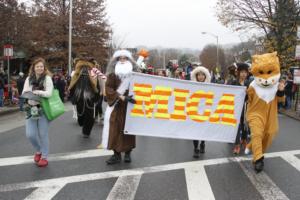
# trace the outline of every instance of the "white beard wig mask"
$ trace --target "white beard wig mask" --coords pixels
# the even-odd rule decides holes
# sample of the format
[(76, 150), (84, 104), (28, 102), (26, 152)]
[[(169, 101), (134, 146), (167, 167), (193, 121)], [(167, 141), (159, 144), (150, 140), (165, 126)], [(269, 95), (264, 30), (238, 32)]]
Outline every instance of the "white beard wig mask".
[(119, 76), (122, 79), (126, 77), (127, 75), (131, 74), (131, 73), (133, 70), (133, 66), (131, 62), (129, 61), (122, 62), (118, 61), (116, 64), (115, 69), (115, 74)]

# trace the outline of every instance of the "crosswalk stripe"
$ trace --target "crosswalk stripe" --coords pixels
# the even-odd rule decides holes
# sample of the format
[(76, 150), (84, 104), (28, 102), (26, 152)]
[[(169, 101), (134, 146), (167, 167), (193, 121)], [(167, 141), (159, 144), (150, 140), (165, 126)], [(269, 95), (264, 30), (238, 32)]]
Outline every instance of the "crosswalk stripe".
[(281, 156), (281, 158), (282, 158), (295, 168), (299, 171), (300, 171), (300, 162), (299, 158), (294, 155), (284, 155), (286, 156)]
[[(54, 154), (50, 154), (48, 160), (51, 161), (59, 161), (77, 159), (96, 157), (104, 156), (108, 156), (113, 154), (113, 152), (108, 150), (100, 149), (96, 149), (94, 150), (89, 150), (73, 152), (63, 153)], [(16, 157), (0, 158), (0, 167), (14, 165), (19, 165), (31, 163), (33, 162), (33, 156), (22, 156), (20, 157)], [(285, 158), (287, 156), (300, 154), (300, 150), (294, 150), (292, 151), (287, 151), (279, 152), (267, 153), (265, 156), (266, 158), (279, 157)], [(245, 160), (249, 160), (252, 158), (246, 157), (238, 157), (236, 158), (240, 161)], [(210, 160), (206, 160), (206, 162), (213, 162), (213, 163), (218, 161), (218, 159), (212, 159)], [(294, 160), (290, 162), (297, 163), (295, 160), (297, 161), (298, 158), (290, 158), (290, 159)], [(296, 164), (296, 168), (299, 169), (299, 164), (300, 163)], [(223, 162), (221, 158), (220, 162)]]
[(50, 200), (66, 185), (59, 185), (61, 186), (58, 186), (42, 187), (35, 190), (28, 196), (23, 200)]
[(142, 175), (142, 173), (137, 175), (131, 176), (123, 176), (119, 177), (117, 181), (114, 185), (107, 198), (107, 200), (130, 200), (134, 200), (135, 195)]
[[(251, 160), (251, 157), (238, 157), (234, 158), (224, 158), (205, 160), (187, 162), (148, 167), (124, 170), (103, 172), (90, 174), (77, 175), (73, 176), (56, 178), (37, 181), (29, 182), (0, 185), (0, 192), (14, 191), (24, 189), (44, 187), (49, 187), (53, 186), (79, 182), (113, 178), (127, 175), (125, 176), (139, 175), (142, 173), (149, 173), (166, 171), (179, 169), (183, 169), (197, 165), (200, 166), (204, 166), (220, 164), (232, 162), (237, 162)], [(266, 158), (276, 157), (296, 154), (300, 154), (300, 149), (295, 151), (290, 151), (273, 153), (269, 153), (265, 154)]]
[[(95, 157), (112, 155), (113, 153), (112, 151), (100, 149), (96, 149), (94, 150), (89, 150), (74, 152), (69, 153), (65, 153), (53, 154), (49, 156), (48, 160), (51, 161), (57, 161), (68, 160), (86, 158)], [(4, 158), (0, 158), (0, 167), (14, 165), (20, 165), (24, 164), (33, 163), (33, 156), (24, 156), (20, 157), (16, 157)]]
[(255, 173), (252, 167), (251, 163), (247, 162), (247, 163), (238, 162), (238, 163), (242, 169), (253, 185), (263, 198), (265, 200), (287, 200), (289, 199), (271, 179), (267, 174), (263, 171), (258, 174)]
[(194, 200), (199, 199), (200, 196), (202, 199), (211, 200), (215, 200), (214, 194), (213, 193), (207, 176), (205, 171), (204, 166), (193, 165), (195, 166), (186, 167), (185, 170), (186, 182), (188, 194), (188, 196), (190, 200)]

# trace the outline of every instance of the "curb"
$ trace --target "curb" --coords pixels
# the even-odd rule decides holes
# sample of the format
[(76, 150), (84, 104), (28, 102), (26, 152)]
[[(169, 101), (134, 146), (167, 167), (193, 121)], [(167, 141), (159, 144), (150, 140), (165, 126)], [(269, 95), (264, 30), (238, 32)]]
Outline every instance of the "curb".
[(17, 107), (15, 108), (8, 109), (6, 110), (0, 111), (0, 116), (1, 116), (11, 113), (18, 112), (19, 110), (19, 108)]
[(298, 115), (296, 113), (295, 115), (280, 111), (279, 112), (279, 113), (294, 119), (300, 121), (300, 116), (296, 116)]

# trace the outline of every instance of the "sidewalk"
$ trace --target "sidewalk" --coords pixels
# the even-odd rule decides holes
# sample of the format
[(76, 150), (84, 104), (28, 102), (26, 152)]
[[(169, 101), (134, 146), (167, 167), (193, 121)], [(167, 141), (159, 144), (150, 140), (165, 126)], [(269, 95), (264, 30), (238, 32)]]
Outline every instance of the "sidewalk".
[(8, 106), (0, 107), (0, 116), (4, 116), (3, 115), (15, 112), (18, 112), (19, 110), (19, 106), (17, 105), (15, 106)]
[(300, 114), (299, 113), (297, 114), (295, 110), (290, 110), (292, 109), (288, 110), (283, 109), (279, 110), (279, 113), (283, 114), (287, 116), (295, 119), (300, 121)]

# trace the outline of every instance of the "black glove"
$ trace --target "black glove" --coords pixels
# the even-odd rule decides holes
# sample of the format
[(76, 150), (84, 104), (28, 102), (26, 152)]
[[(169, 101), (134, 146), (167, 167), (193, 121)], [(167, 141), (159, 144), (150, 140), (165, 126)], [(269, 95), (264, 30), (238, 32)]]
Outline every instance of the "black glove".
[(133, 95), (129, 96), (125, 96), (125, 101), (132, 103), (132, 104), (136, 104), (136, 100), (134, 98), (133, 100)]

